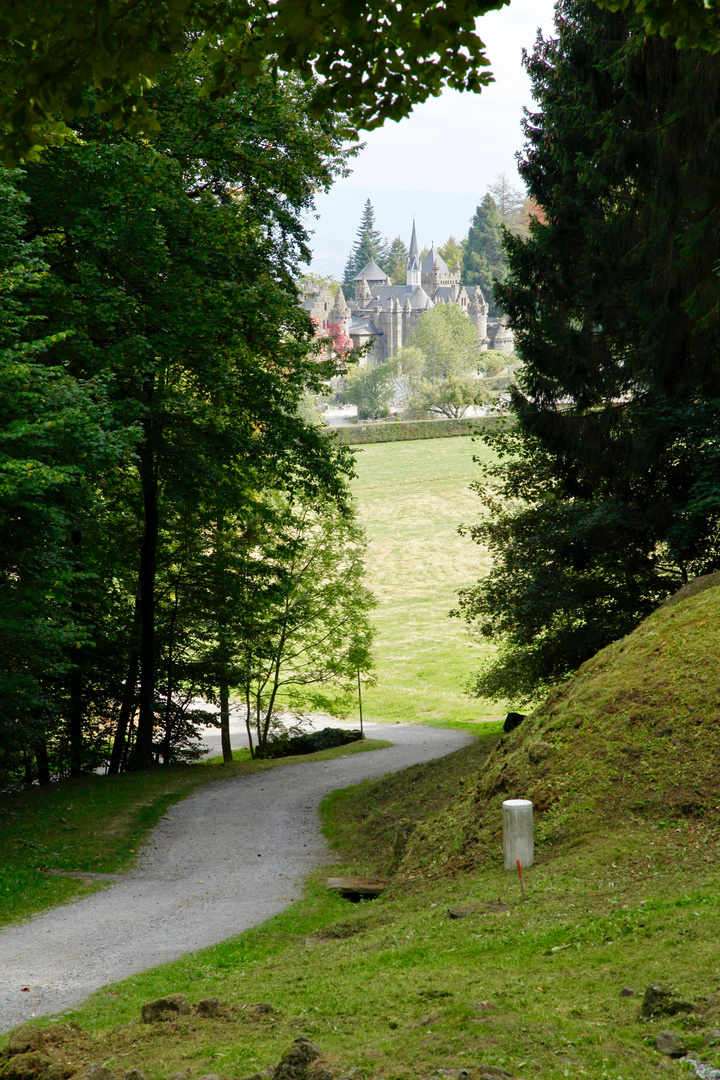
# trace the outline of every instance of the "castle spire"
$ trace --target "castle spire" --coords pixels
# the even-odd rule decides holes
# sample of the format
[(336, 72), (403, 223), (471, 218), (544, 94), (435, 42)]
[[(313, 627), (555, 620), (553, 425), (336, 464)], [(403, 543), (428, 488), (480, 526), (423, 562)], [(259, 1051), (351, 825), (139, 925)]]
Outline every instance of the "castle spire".
[(413, 220), (413, 224), (412, 235), (409, 250), (407, 263), (409, 269), (409, 265), (412, 260), (419, 257), (420, 251), (416, 233), (416, 225), (414, 217)]
[(411, 240), (408, 255), (406, 262), (407, 280), (407, 286), (415, 288), (421, 284), (421, 268), (420, 251), (416, 233), (415, 219), (413, 219), (413, 227)]

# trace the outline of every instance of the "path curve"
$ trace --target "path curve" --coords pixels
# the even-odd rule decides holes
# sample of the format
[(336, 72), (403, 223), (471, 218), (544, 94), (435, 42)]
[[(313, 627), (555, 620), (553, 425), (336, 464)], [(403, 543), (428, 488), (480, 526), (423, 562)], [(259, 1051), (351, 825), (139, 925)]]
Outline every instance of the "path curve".
[(292, 766), (210, 784), (168, 810), (139, 855), (137, 868), (103, 891), (0, 930), (0, 1033), (31, 1017), (52, 1014), (78, 1004), (97, 988), (235, 935), (281, 911), (300, 893), (305, 876), (316, 866), (331, 859), (320, 829), (319, 802), (328, 792), (447, 754), (472, 741), (465, 733), (421, 726), (366, 724), (367, 735), (393, 741), (392, 748)]

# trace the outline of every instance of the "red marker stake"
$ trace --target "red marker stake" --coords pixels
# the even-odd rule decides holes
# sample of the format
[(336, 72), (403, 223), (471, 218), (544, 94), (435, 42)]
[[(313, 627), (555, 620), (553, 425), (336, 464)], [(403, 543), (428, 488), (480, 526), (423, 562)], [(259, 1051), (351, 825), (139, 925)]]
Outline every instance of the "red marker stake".
[(521, 867), (519, 858), (516, 861), (521, 886), (522, 894), (522, 899), (525, 900), (525, 888), (522, 873)]

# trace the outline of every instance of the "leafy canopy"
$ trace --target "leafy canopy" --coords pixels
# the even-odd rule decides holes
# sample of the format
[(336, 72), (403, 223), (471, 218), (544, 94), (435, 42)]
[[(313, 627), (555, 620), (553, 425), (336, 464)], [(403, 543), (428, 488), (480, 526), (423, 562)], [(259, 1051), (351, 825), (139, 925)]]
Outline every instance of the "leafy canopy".
[(68, 0), (59, 6), (36, 0), (19, 4), (8, 1), (0, 5), (2, 148), (5, 162), (15, 161), (56, 140), (85, 108), (84, 91), (93, 86), (103, 95), (100, 107), (116, 125), (147, 134), (158, 127), (153, 89), (159, 73), (188, 48), (205, 64), (204, 92), (212, 96), (231, 94), (240, 82), (253, 82), (268, 65), (316, 82), (309, 107), (315, 118), (330, 110), (348, 114), (355, 128), (369, 129), (408, 115), (414, 105), (440, 92), (443, 86), (477, 92), (491, 80), (483, 44), (474, 27), (479, 14), (502, 7), (508, 0), (463, 0), (439, 6), (429, 0), (411, 5), (378, 0), (330, 5), (313, 0), (143, 0), (106, 0), (102, 3)]

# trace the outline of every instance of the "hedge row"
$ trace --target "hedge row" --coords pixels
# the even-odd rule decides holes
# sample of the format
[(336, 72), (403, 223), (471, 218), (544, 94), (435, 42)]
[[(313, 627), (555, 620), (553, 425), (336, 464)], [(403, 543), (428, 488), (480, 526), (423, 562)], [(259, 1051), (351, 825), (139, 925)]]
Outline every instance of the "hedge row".
[(473, 435), (480, 427), (497, 423), (496, 418), (470, 418), (472, 419), (422, 421), (384, 422), (369, 424), (358, 423), (331, 428), (339, 444), (349, 445)]
[(349, 730), (326, 727), (320, 731), (304, 733), (297, 736), (289, 737), (286, 735), (269, 740), (265, 758), (275, 758), (313, 753), (322, 750), (344, 745), (361, 739), (362, 735), (359, 730)]

